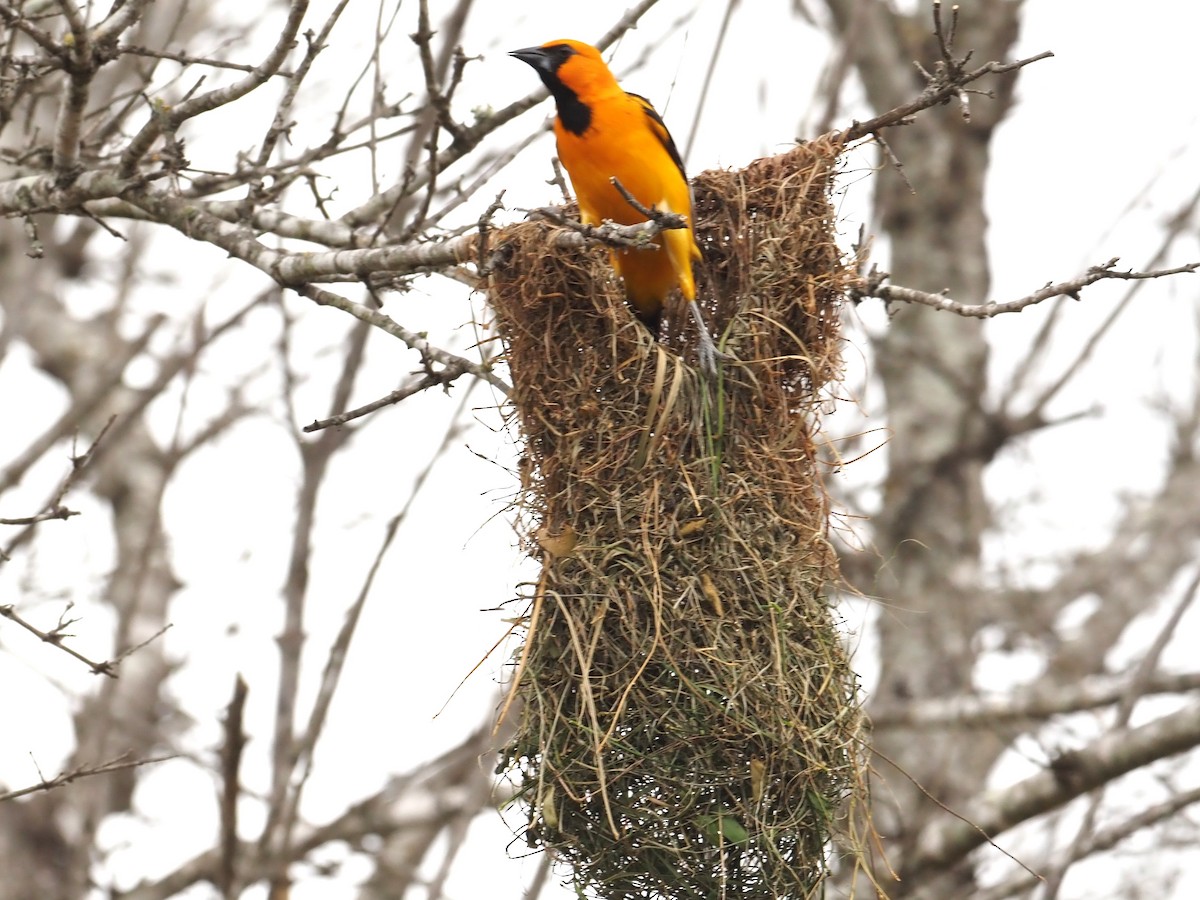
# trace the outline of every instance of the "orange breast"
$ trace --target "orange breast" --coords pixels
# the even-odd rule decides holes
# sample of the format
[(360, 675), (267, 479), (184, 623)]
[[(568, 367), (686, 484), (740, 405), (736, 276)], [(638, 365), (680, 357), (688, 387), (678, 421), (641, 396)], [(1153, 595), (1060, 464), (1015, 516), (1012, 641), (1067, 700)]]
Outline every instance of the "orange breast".
[(625, 224), (634, 224), (646, 218), (632, 208), (609, 182), (614, 175), (644, 205), (651, 208), (665, 202), (675, 212), (690, 214), (690, 197), (685, 183), (675, 164), (657, 138), (646, 126), (646, 116), (642, 107), (623, 93), (593, 105), (592, 125), (581, 137), (556, 126), (559, 157), (570, 175), (584, 214)]
[[(592, 121), (584, 135), (575, 135), (556, 124), (559, 156), (570, 178), (580, 204), (583, 221), (595, 225), (607, 219), (624, 225), (646, 221), (618, 192), (609, 179), (616, 177), (643, 206), (681, 213), (691, 218), (690, 192), (686, 181), (661, 141), (649, 128), (645, 108), (622, 92), (591, 103)], [(613, 265), (625, 282), (627, 296), (644, 319), (656, 318), (669, 292), (678, 284), (689, 301), (695, 294), (691, 266), (694, 244), (690, 228), (666, 232), (655, 240), (660, 250), (624, 250), (612, 252)]]

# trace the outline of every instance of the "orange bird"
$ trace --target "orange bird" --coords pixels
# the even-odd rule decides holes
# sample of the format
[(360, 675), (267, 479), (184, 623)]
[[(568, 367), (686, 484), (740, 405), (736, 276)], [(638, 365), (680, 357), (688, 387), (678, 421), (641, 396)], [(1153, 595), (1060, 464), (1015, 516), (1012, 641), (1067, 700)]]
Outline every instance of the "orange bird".
[(606, 219), (626, 226), (647, 220), (622, 195), (611, 180), (615, 178), (644, 207), (686, 216), (687, 228), (665, 230), (653, 239), (659, 250), (617, 249), (611, 251), (612, 266), (624, 281), (627, 298), (636, 315), (656, 337), (665, 301), (677, 285), (701, 330), (701, 363), (712, 370), (716, 353), (697, 307), (693, 263), (701, 257), (693, 236), (691, 192), (679, 153), (661, 117), (646, 98), (623, 90), (595, 47), (573, 40), (555, 40), (541, 46), (517, 50), (509, 54), (531, 65), (556, 100), (557, 114), (554, 123), (558, 154), (573, 184), (584, 224), (599, 225)]

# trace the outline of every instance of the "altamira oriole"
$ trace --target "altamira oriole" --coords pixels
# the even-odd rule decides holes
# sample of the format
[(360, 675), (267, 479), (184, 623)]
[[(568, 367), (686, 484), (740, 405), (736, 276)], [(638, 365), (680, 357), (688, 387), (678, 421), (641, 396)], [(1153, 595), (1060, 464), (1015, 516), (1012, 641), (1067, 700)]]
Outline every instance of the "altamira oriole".
[(531, 65), (554, 97), (558, 111), (554, 123), (558, 154), (576, 192), (583, 224), (598, 225), (607, 220), (626, 225), (646, 221), (611, 182), (614, 177), (643, 207), (685, 215), (687, 228), (665, 230), (653, 240), (659, 250), (612, 249), (611, 264), (624, 281), (626, 296), (637, 317), (657, 336), (664, 305), (671, 291), (678, 285), (701, 331), (701, 364), (712, 370), (716, 353), (695, 302), (696, 291), (692, 265), (701, 256), (693, 235), (691, 193), (678, 150), (664, 122), (647, 99), (623, 90), (595, 47), (573, 40), (554, 40), (543, 45), (514, 51), (509, 54)]

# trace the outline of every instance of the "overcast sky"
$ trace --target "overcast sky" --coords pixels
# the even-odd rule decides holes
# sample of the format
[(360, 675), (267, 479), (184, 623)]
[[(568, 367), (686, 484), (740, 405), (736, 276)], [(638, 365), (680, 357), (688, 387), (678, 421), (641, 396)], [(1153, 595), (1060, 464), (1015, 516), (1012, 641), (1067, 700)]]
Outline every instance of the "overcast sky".
[[(1126, 267), (1142, 267), (1158, 246), (1162, 221), (1195, 186), (1200, 168), (1200, 115), (1193, 68), (1199, 12), (1179, 0), (1154, 0), (1109, 7), (1028, 0), (1019, 55), (1053, 49), (1056, 57), (1023, 70), (1015, 111), (995, 140), (989, 200), (994, 299), (1010, 299), (1118, 255)], [(504, 508), (515, 490), (512, 437), (500, 429), (496, 394), (477, 387), (463, 422), (471, 426), (440, 461), (390, 554), (363, 621), (303, 811), (317, 822), (377, 789), (388, 774), (416, 766), (456, 743), (480, 721), (495, 692), (500, 654), (453, 692), (506, 628), (496, 607), (532, 572), (520, 558)], [(217, 725), (236, 672), (251, 681), (249, 715), (258, 725), (247, 762), (248, 778), (265, 779), (279, 602), (290, 520), (270, 517), (293, 506), (294, 454), (279, 421), (249, 421), (188, 464), (166, 506), (173, 527), (203, 540), (179, 539), (175, 548), (182, 589), (168, 640), (184, 664), (171, 687), (197, 721), (190, 740), (197, 752), (211, 751), (219, 741)], [(735, 16), (688, 160), (689, 170), (744, 166), (752, 158), (786, 150), (806, 120), (827, 44), (781, 0), (755, 0)], [(463, 388), (450, 397), (430, 392), (383, 413), (327, 486), (311, 595), (330, 599), (310, 612), (309, 631), (319, 647), (339, 626), (390, 518), (408, 497), (415, 471), (435, 452)], [(1150, 372), (1166, 394), (1191, 378), (1196, 293), (1191, 280), (1156, 284), (1122, 324), (1123, 347), (1102, 352), (1086, 378), (1060, 400), (1060, 413), (1104, 402), (1107, 414), (1088, 427), (1100, 461), (1149, 452), (1121, 471), (1131, 489), (1152, 486), (1163, 421), (1148, 410), (1144, 377), (1131, 389), (1130, 371)], [(536, 0), (519, 4), (477, 3), (465, 40), (467, 53), (484, 56), (468, 67), (457, 110), (503, 106), (537, 86), (532, 72), (505, 51), (561, 37), (595, 40), (618, 18), (620, 5)], [(625, 85), (653, 100), (684, 147), (725, 4), (663, 1), (612, 54), (614, 69), (624, 73), (653, 48)], [(163, 765), (144, 778), (137, 800), (144, 817), (108, 824), (115, 868), (152, 876), (211, 844), (216, 826), (212, 779), (188, 760)], [(36, 780), (31, 754), (49, 774), (70, 747), (69, 720), (58, 686), (88, 689), (89, 677), (37, 647), (6, 638), (0, 657), (0, 683), (23, 685), (0, 693), (0, 721), (38, 722), (17, 741), (0, 741), (0, 781), (16, 786)], [(1052, 430), (996, 466), (992, 491), (1016, 498), (1036, 484), (1041, 500), (1021, 515), (1031, 539), (1100, 527), (1115, 510), (1115, 497), (1087, 489), (1094, 477)], [(387, 313), (463, 349), (475, 339), (471, 309), (460, 286), (432, 281), (388, 300)], [(517, 898), (533, 866), (506, 859), (507, 830), (494, 818), (474, 824), (475, 879), (461, 866), (449, 896)], [(552, 203), (555, 189), (545, 184), (554, 143), (548, 135), (504, 171), (462, 216), (472, 220), (501, 187), (510, 208)], [(193, 278), (210, 285), (213, 304), (237, 305), (262, 282), (216, 253), (198, 253), (180, 238), (166, 240), (163, 260), (195, 259)], [(335, 95), (373, 31), (373, 4), (361, 3), (335, 33), (315, 79)], [(1003, 385), (1042, 313), (1034, 311), (991, 323), (994, 379)], [(43, 552), (43, 558), (105, 559), (103, 508), (83, 501), (75, 505), (102, 519), (98, 529), (73, 522)], [(219, 156), (256, 115), (251, 102), (224, 113), (223, 125), (189, 138), (193, 161)], [(846, 235), (856, 233), (869, 197), (869, 155), (859, 154), (848, 168), (841, 208)], [(305, 422), (323, 416), (330, 360), (320, 358), (320, 329), (299, 333), (313, 344), (312, 381), (296, 414)], [(412, 362), (377, 351), (356, 403), (386, 394)], [(1123, 289), (1099, 285), (1084, 296), (1072, 334), (1086, 334)], [(18, 374), (11, 359), (0, 372), (30, 385), (26, 403), (53, 408), (55, 390), (37, 376)], [(333, 212), (362, 203), (362, 173), (347, 166)], [(514, 142), (536, 128), (550, 111), (549, 101), (496, 136)], [(848, 324), (851, 341), (885, 323), (869, 303)], [(223, 346), (223, 354), (261, 353), (251, 333)], [(96, 585), (82, 565), (64, 587), (85, 595)], [(391, 94), (418, 89), (415, 68), (399, 70)], [(1194, 235), (1168, 261), (1172, 265), (1200, 258)], [(0, 460), (18, 451), (21, 434), (0, 435)], [(331, 896), (327, 888), (296, 885), (294, 900)], [(414, 5), (404, 4), (397, 34), (414, 31)], [(315, 114), (297, 127), (318, 134), (329, 121)], [(330, 316), (292, 297), (298, 316)], [(143, 299), (147, 307), (175, 302), (163, 291)], [(169, 434), (173, 411), (162, 405), (159, 425)], [(102, 612), (92, 611), (95, 634), (103, 634)], [(365, 872), (350, 866), (343, 875), (351, 882)]]

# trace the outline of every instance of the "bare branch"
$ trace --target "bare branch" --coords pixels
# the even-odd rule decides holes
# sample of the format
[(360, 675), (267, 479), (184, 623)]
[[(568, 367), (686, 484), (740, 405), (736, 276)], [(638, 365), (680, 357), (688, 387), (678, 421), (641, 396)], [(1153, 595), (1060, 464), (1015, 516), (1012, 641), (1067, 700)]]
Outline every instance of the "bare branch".
[(249, 73), (254, 71), (254, 66), (235, 62), (215, 59), (208, 57), (200, 57), (185, 53), (159, 49), (153, 49), (141, 46), (123, 44), (118, 47), (118, 53), (145, 57), (153, 59), (165, 59), (188, 65), (200, 65)]
[(411, 396), (434, 387), (451, 384), (465, 373), (459, 366), (452, 366), (411, 379), (406, 385), (381, 398), (356, 408), (325, 419), (315, 420), (301, 429), (306, 433), (310, 433), (332, 427), (339, 427), (388, 406), (394, 405)]
[(547, 848), (542, 853), (533, 877), (523, 896), (522, 900), (539, 900), (548, 880), (555, 857), (555, 851), (551, 848)]
[[(1079, 849), (1080, 858), (1088, 857), (1111, 849), (1136, 833), (1167, 821), (1188, 807), (1200, 802), (1200, 787), (1180, 792), (1126, 820), (1099, 830)], [(991, 888), (977, 891), (973, 896), (975, 900), (998, 900), (1021, 895), (1040, 884), (1040, 879), (1027, 875), (1023, 875)]]
[(139, 21), (144, 11), (153, 0), (125, 0), (121, 3), (114, 3), (108, 16), (94, 29), (92, 37), (95, 44), (104, 46), (116, 41), (126, 31)]
[(425, 80), (428, 101), (434, 112), (439, 126), (449, 132), (456, 141), (463, 130), (451, 117), (449, 93), (443, 91), (433, 57), (432, 46), (432, 39), (435, 33), (430, 23), (428, 0), (418, 0), (418, 30), (410, 36), (417, 48)]
[[(71, 459), (71, 469), (59, 483), (49, 499), (43, 506), (43, 511), (55, 511), (63, 509), (62, 501), (80, 480), (84, 474), (93, 463), (116, 420), (115, 415), (110, 417), (84, 453)], [(36, 525), (44, 519), (35, 516), (31, 522), (25, 524), (24, 530), (11, 540), (7, 546), (0, 551), (0, 564), (8, 561), (16, 548), (30, 539)], [(24, 454), (19, 460), (4, 473), (4, 479), (6, 483), (14, 471), (18, 480), (23, 469), (19, 466), (37, 461)], [(51, 446), (45, 441), (60, 428), (65, 432), (66, 424), (61, 417), (58, 425), (54, 427), (37, 443), (42, 453)], [(59, 514), (44, 518), (66, 518), (69, 516)]]
[(1019, 312), (1028, 307), (1056, 297), (1067, 296), (1077, 300), (1082, 289), (1101, 280), (1144, 280), (1195, 272), (1200, 266), (1199, 261), (1172, 268), (1143, 272), (1114, 270), (1119, 259), (1114, 258), (1105, 263), (1089, 268), (1086, 272), (1068, 281), (1048, 285), (1037, 291), (1012, 301), (977, 304), (965, 304), (954, 300), (944, 294), (933, 294), (905, 287), (882, 284), (888, 277), (887, 273), (874, 271), (867, 276), (865, 283), (851, 293), (852, 298), (876, 297), (886, 302), (901, 302), (918, 304), (972, 318), (988, 318), (1003, 314)]
[(67, 185), (78, 176), (78, 152), (83, 116), (88, 100), (96, 63), (85, 24), (72, 4), (66, 1), (58, 3), (72, 30), (64, 42), (67, 46), (66, 63), (67, 79), (62, 93), (54, 140), (53, 163), (56, 181), (62, 185)]
[(56, 626), (49, 631), (43, 631), (18, 614), (12, 604), (0, 605), (0, 617), (7, 618), (36, 636), (44, 642), (58, 648), (64, 652), (87, 665), (93, 674), (101, 674), (114, 679), (118, 677), (115, 661), (94, 661), (71, 647), (65, 642), (65, 638), (70, 637), (64, 630), (79, 620), (62, 618)]
[(0, 214), (4, 215), (52, 212), (75, 214), (88, 201), (120, 197), (128, 191), (142, 186), (157, 176), (128, 178), (120, 178), (109, 172), (86, 172), (66, 186), (60, 185), (54, 175), (37, 175), (0, 181)]
[[(1058, 376), (1040, 390), (1031, 406), (1031, 410), (1035, 413), (1045, 408), (1077, 375), (1122, 314), (1131, 306), (1133, 300), (1145, 283), (1138, 281), (1129, 286), (1124, 295), (1102, 322), (1091, 334), (1068, 365), (1064, 366)], [(1169, 220), (1161, 243), (1147, 265), (1154, 268), (1166, 260), (1175, 241), (1192, 230), (1191, 220), (1200, 202), (1200, 186), (1187, 201), (1181, 204)], [(1030, 355), (1048, 342), (1058, 322), (1058, 317), (1054, 315), (1060, 307), (1054, 307), (1030, 348)], [(1027, 363), (1017, 367), (1018, 384), (1023, 371), (1033, 367)]]
[[(354, 845), (371, 834), (386, 837), (402, 834), (424, 846), (434, 841), (448, 823), (465, 814), (476, 814), (493, 803), (490, 764), (481, 764), (481, 758), (494, 753), (490, 721), (452, 749), (413, 772), (390, 780), (383, 789), (322, 826), (301, 828), (286, 860), (268, 860), (256, 853), (254, 845), (243, 841), (236, 852), (247, 863), (240, 876), (243, 885), (270, 877), (274, 870), (285, 863), (305, 858), (314, 849), (338, 840)], [(143, 883), (122, 894), (122, 900), (168, 900), (198, 882), (214, 879), (220, 863), (220, 853), (215, 849), (200, 854), (160, 880)]]
[[(288, 254), (266, 247), (247, 230), (216, 219), (193, 205), (161, 193), (142, 193), (130, 199), (155, 216), (193, 238), (207, 241), (220, 247), (319, 304), (339, 309), (398, 338), (425, 357), (447, 366), (459, 366), (507, 393), (508, 385), (487, 368), (436, 347), (425, 338), (403, 327), (381, 312), (310, 284), (295, 284), (317, 277), (325, 265), (332, 271), (341, 263), (357, 270), (349, 274), (361, 277), (373, 271), (391, 270), (389, 263), (398, 263), (404, 252), (412, 253), (412, 248), (383, 248), (376, 250), (335, 251), (325, 254)], [(457, 248), (465, 252), (472, 248), (471, 238), (463, 237)], [(395, 257), (387, 256), (392, 249), (401, 254)]]
[(430, 359), (450, 369), (460, 368), (484, 380), (507, 395), (512, 388), (492, 372), (490, 366), (476, 363), (432, 345), (425, 337), (406, 328), (379, 311), (355, 302), (328, 291), (310, 285), (302, 288), (298, 292), (321, 305), (331, 306), (348, 313), (398, 338), (411, 348), (418, 351), (424, 358)]
[(6, 3), (0, 3), (0, 17), (12, 28), (23, 33), (29, 37), (48, 54), (60, 62), (65, 64), (67, 60), (67, 50), (49, 34), (33, 25), (22, 13), (13, 9)]
[(23, 517), (11, 518), (0, 517), (0, 525), (20, 525), (25, 526), (56, 519), (65, 520), (81, 514), (77, 511), (72, 510), (60, 505), (56, 505), (35, 515)]
[(1055, 56), (1050, 50), (1011, 63), (989, 62), (969, 72), (961, 70), (944, 70), (940, 66), (933, 76), (925, 73), (930, 80), (925, 89), (917, 98), (864, 122), (857, 122), (840, 133), (842, 140), (848, 143), (890, 127), (907, 124), (916, 113), (943, 103), (961, 95), (962, 88), (989, 74), (1002, 74), (1014, 71), (1041, 60)]
[[(439, 172), (444, 171), (474, 149), (490, 134), (547, 98), (548, 94), (545, 88), (540, 88), (523, 98), (498, 111), (491, 112), (471, 125), (463, 127), (452, 144), (437, 154), (434, 169)], [(393, 186), (342, 217), (341, 221), (353, 227), (374, 222), (394, 208), (402, 198), (425, 188), (428, 183), (428, 175), (421, 175)], [(659, 0), (642, 0), (623, 15), (622, 19), (596, 43), (597, 49), (604, 50), (637, 24), (638, 20)]]
[[(872, 706), (871, 723), (876, 730), (895, 727), (940, 727), (949, 728), (990, 727), (1001, 723), (1043, 720), (1054, 716), (1096, 709), (1117, 704), (1127, 695), (1133, 683), (1126, 677), (1094, 676), (1067, 685), (1039, 685), (1030, 690), (1009, 695), (993, 696), (965, 695), (947, 698), (928, 698), (904, 704)], [(1140, 684), (1142, 695), (1182, 694), (1200, 690), (1200, 673), (1172, 674), (1157, 673)]]
[(1064, 753), (1051, 762), (1047, 770), (1000, 791), (981, 796), (962, 810), (963, 821), (956, 820), (931, 824), (920, 836), (915, 853), (902, 872), (903, 879), (910, 891), (938, 873), (946, 871), (973, 849), (1020, 823), (1056, 808), (1096, 787), (1141, 767), (1200, 745), (1200, 704), (1195, 704), (1132, 730), (1110, 732), (1082, 749)]
[(476, 248), (475, 235), (463, 235), (458, 238), (438, 243), (410, 244), (353, 250), (340, 250), (316, 253), (290, 254), (281, 256), (272, 268), (281, 285), (291, 286), (319, 280), (360, 281), (373, 274), (384, 273), (397, 276), (457, 265), (468, 260)]
[[(1124, 729), (1128, 726), (1136, 703), (1146, 692), (1146, 687), (1155, 673), (1163, 651), (1176, 634), (1179, 623), (1196, 598), (1200, 585), (1200, 571), (1198, 571), (1171, 613), (1160, 628), (1158, 634), (1137, 665), (1128, 687), (1117, 707), (1114, 728)], [(1070, 844), (1047, 874), (1042, 900), (1056, 900), (1067, 871), (1084, 853), (1093, 836), (1096, 820), (1105, 792), (1106, 785), (1102, 785), (1093, 791), (1085, 813)]]
[(426, 484), (435, 466), (446, 457), (446, 452), (461, 432), (460, 421), (466, 409), (470, 394), (469, 388), (461, 398), (441, 441), (415, 479), (411, 491), (402, 508), (387, 524), (382, 541), (356, 598), (347, 610), (344, 623), (330, 648), (308, 724), (294, 751), (300, 773), (295, 782), (284, 818), (286, 835), (285, 846), (289, 846), (297, 822), (302, 791), (312, 771), (314, 755), (345, 665), (350, 646), (366, 602), (371, 593), (378, 571), (398, 532)]
[(288, 17), (279, 39), (266, 59), (245, 78), (229, 86), (211, 91), (185, 101), (170, 109), (154, 110), (146, 123), (121, 154), (119, 173), (123, 178), (130, 178), (135, 174), (138, 164), (161, 134), (174, 131), (186, 120), (232, 102), (259, 88), (278, 72), (287, 56), (295, 46), (295, 38), (307, 7), (307, 0), (291, 0)]
[[(0, 472), (0, 493), (19, 483), (29, 469), (59, 441), (76, 432), (82, 419), (92, 414), (121, 380), (131, 361), (143, 352), (164, 321), (162, 316), (152, 318), (140, 336), (124, 345), (105, 370), (93, 377), (87, 391), (78, 395), (60, 417), (39, 437), (32, 440), (21, 455)], [(69, 481), (63, 486), (68, 489), (81, 472), (81, 466), (75, 461)], [(80, 459), (89, 462), (99, 443), (99, 437)], [(111, 417), (105, 431), (114, 423)], [(53, 500), (51, 506), (58, 505)]]
[(0, 803), (35, 793), (49, 791), (72, 783), (81, 779), (144, 766), (177, 758), (173, 755), (135, 760), (131, 760), (125, 757), (119, 757), (108, 762), (93, 766), (81, 766), (31, 786), (10, 791), (0, 792)]
[[(267, 819), (258, 842), (260, 853), (269, 858), (286, 859), (291, 845), (290, 786), (300, 760), (295, 725), (298, 709), (300, 681), (307, 637), (304, 626), (306, 616), (317, 502), (330, 464), (339, 450), (347, 444), (351, 432), (324, 431), (314, 442), (302, 443), (296, 435), (303, 474), (297, 492), (297, 512), (290, 539), (289, 558), (284, 586), (284, 621), (277, 641), (280, 659), (280, 671), (274, 707), (274, 720), (271, 750), (271, 783), (268, 798)], [(346, 403), (362, 370), (366, 343), (370, 330), (365, 323), (352, 329), (348, 335), (340, 372), (331, 390), (333, 404), (338, 407)], [(284, 891), (289, 884), (286, 866), (272, 872), (271, 892)]]
[[(262, 142), (254, 165), (260, 169), (266, 166), (280, 139), (290, 127), (288, 120), (297, 94), (317, 57), (325, 48), (328, 36), (339, 19), (349, 0), (341, 0), (329, 14), (319, 33), (315, 35), (308, 33), (308, 48), (299, 66), (287, 77), (284, 95), (277, 106), (273, 120)], [(261, 177), (251, 185), (251, 197), (264, 193)]]
[(687, 132), (687, 137), (682, 156), (686, 168), (697, 136), (702, 115), (706, 107), (716, 68), (726, 41), (734, 12), (739, 6), (740, 0), (727, 0), (725, 11), (717, 33), (714, 45), (711, 51), (690, 127)]

